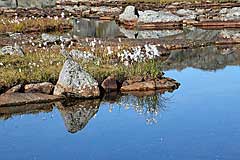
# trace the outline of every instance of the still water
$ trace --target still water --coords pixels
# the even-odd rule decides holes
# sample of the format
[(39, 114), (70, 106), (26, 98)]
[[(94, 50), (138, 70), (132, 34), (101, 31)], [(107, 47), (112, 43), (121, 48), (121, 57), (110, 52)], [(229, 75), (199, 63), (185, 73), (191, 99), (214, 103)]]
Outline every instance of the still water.
[[(181, 70), (172, 68), (166, 71), (166, 75), (176, 79), (181, 84), (180, 88), (172, 93), (167, 93), (163, 95), (158, 95), (139, 98), (130, 95), (118, 96), (115, 100), (106, 99), (102, 101), (82, 102), (67, 104), (55, 104), (44, 109), (36, 109), (35, 114), (29, 113), (14, 115), (1, 114), (0, 127), (0, 149), (1, 159), (5, 160), (26, 159), (31, 159), (35, 160), (40, 159), (56, 159), (60, 160), (67, 159), (109, 159), (118, 160), (127, 159), (174, 160), (178, 159), (187, 160), (238, 160), (240, 156), (240, 145), (239, 141), (240, 137), (240, 67), (235, 63), (214, 69), (206, 69), (189, 65), (189, 67), (181, 67)], [(201, 58), (196, 61), (203, 65)]]

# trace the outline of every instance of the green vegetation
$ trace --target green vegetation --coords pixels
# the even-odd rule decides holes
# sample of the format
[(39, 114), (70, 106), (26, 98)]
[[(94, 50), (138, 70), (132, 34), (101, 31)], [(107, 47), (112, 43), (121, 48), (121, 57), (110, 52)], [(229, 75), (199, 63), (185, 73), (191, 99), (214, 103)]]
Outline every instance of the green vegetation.
[[(28, 53), (23, 57), (6, 55), (4, 56), (0, 56), (0, 86), (5, 86), (10, 87), (17, 84), (22, 83), (27, 83), (42, 82), (49, 81), (55, 84), (65, 60), (63, 56), (60, 53), (59, 49), (53, 49), (46, 51), (41, 50), (43, 49), (39, 49), (33, 53)], [(143, 76), (147, 76), (156, 77), (161, 71), (160, 64), (155, 62), (154, 60), (150, 60), (143, 62), (139, 62), (127, 65), (123, 63), (118, 63), (112, 64), (108, 61), (110, 56), (106, 56), (104, 52), (100, 58), (102, 60), (88, 60), (90, 61), (82, 60), (78, 60), (82, 67), (90, 73), (99, 81), (101, 81), (105, 78), (110, 75), (115, 75), (121, 80), (135, 76), (139, 75)]]
[(25, 18), (21, 19), (15, 18), (17, 19), (12, 19), (0, 16), (1, 21), (0, 22), (0, 33), (13, 32), (19, 32), (23, 33), (32, 32), (45, 32), (57, 30), (57, 31), (61, 31), (65, 29), (68, 29), (72, 27), (70, 21), (65, 19), (61, 19), (45, 18)]

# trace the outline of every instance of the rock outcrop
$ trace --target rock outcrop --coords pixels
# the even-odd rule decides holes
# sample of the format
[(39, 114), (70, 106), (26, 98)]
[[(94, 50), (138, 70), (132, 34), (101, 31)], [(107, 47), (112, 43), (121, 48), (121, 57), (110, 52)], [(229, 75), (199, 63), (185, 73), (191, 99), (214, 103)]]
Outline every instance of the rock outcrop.
[(98, 85), (98, 83), (90, 74), (83, 70), (81, 66), (76, 62), (68, 58), (64, 64), (64, 65), (60, 74), (59, 79), (55, 87), (54, 91), (54, 95), (63, 95), (76, 98), (95, 98), (100, 96), (100, 91)]

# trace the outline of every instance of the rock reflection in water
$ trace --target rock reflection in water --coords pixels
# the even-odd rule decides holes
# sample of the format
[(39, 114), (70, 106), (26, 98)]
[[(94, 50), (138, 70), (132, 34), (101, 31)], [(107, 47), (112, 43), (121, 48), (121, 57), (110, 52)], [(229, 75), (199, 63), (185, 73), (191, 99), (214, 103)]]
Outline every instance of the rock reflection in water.
[[(116, 102), (112, 103), (112, 100), (110, 101), (109, 106), (109, 112), (112, 112), (115, 107), (118, 107), (123, 108), (126, 110), (133, 109), (137, 114), (141, 115), (145, 118), (146, 122), (146, 124), (154, 124), (158, 122), (157, 120), (161, 112), (163, 112), (167, 107), (167, 103), (172, 99), (165, 96), (160, 93), (152, 92), (146, 92), (146, 94), (140, 93), (139, 95), (136, 91), (136, 93), (132, 93), (127, 95), (123, 95), (117, 98)], [(108, 101), (104, 101), (107, 103), (108, 103)]]
[(57, 104), (59, 111), (60, 111), (66, 127), (67, 129), (70, 133), (75, 133), (81, 130), (86, 126), (89, 121), (98, 111), (100, 104), (100, 100), (80, 100), (72, 102), (59, 103)]
[[(25, 8), (31, 7), (35, 7), (42, 8), (47, 7), (54, 6), (56, 2), (56, 0), (18, 0), (18, 6), (21, 7), (27, 7)], [(16, 7), (16, 0), (0, 0), (0, 7)]]
[(213, 70), (221, 69), (227, 66), (232, 65), (240, 65), (240, 49), (235, 47), (226, 48), (226, 47), (222, 48), (214, 46), (210, 46), (210, 47), (199, 48), (193, 49), (180, 50), (172, 51), (169, 57), (168, 58), (162, 65), (163, 70), (168, 70), (173, 69), (182, 70), (188, 67), (198, 68), (199, 69), (212, 71)]
[(73, 25), (73, 35), (78, 36), (81, 38), (86, 37), (105, 38), (114, 38), (120, 36), (119, 28), (115, 21), (100, 21), (91, 19), (87, 19), (81, 18), (83, 19), (78, 19), (74, 20)]

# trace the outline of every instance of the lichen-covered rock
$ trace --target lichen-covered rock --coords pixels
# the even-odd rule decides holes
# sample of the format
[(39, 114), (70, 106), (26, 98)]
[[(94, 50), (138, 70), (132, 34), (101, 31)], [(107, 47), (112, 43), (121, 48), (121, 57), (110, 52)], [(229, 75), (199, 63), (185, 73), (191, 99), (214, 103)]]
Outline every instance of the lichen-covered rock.
[(51, 94), (53, 90), (54, 86), (52, 83), (48, 82), (42, 82), (44, 83), (29, 84), (25, 85), (24, 88), (24, 92), (27, 93), (38, 93)]
[(197, 13), (195, 11), (187, 9), (181, 9), (177, 10), (176, 14), (184, 18), (185, 19), (195, 19), (197, 15)]
[(184, 19), (183, 18), (173, 14), (169, 12), (159, 11), (146, 10), (146, 11), (141, 12), (140, 10), (139, 13), (139, 17), (138, 22), (141, 23), (154, 23), (171, 22), (179, 22)]
[(68, 58), (64, 64), (64, 65), (60, 74), (59, 79), (55, 87), (54, 91), (54, 95), (62, 95), (62, 94), (70, 97), (81, 98), (95, 98), (100, 96), (100, 91), (98, 85), (98, 83), (90, 74), (83, 70), (81, 66), (76, 62)]
[(1, 55), (13, 55), (24, 56), (24, 53), (22, 49), (19, 45), (15, 44), (14, 46), (6, 46), (2, 48), (1, 47), (0, 54)]

